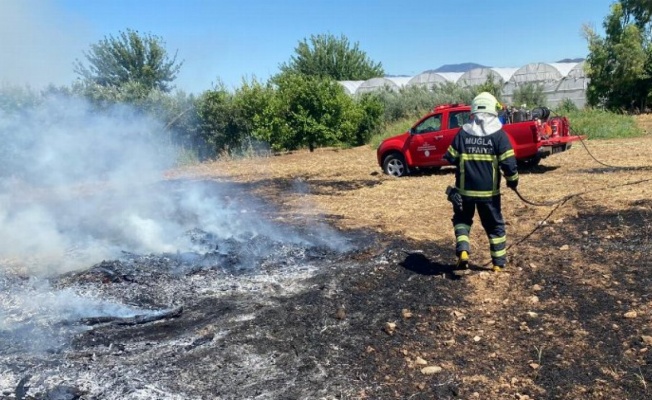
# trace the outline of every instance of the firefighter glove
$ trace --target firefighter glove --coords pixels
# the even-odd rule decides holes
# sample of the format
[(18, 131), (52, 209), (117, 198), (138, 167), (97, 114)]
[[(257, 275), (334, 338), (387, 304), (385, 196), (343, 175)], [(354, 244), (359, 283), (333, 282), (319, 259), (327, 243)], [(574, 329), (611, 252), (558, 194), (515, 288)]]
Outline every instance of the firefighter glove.
[(455, 187), (449, 186), (446, 189), (447, 198), (453, 205), (454, 210), (457, 212), (462, 211), (462, 203), (463, 205), (462, 197), (458, 190)]
[(516, 189), (518, 185), (518, 179), (514, 180), (511, 181), (509, 180), (506, 181), (507, 187), (513, 190), (517, 190)]

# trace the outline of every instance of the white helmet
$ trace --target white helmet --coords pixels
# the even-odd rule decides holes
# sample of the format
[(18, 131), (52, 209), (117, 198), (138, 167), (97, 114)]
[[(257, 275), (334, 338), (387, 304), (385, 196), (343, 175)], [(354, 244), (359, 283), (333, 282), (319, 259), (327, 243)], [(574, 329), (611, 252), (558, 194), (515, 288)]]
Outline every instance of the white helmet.
[(471, 114), (482, 113), (487, 113), (496, 116), (499, 114), (497, 112), (500, 108), (500, 104), (495, 97), (491, 94), (487, 92), (482, 92), (476, 96), (473, 100), (471, 104)]

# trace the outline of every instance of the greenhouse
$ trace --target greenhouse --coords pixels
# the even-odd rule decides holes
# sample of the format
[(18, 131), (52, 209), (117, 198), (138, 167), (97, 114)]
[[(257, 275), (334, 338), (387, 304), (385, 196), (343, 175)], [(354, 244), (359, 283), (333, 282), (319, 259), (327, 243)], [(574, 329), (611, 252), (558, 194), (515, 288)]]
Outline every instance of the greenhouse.
[(413, 77), (408, 81), (407, 86), (418, 86), (432, 88), (436, 85), (449, 83), (447, 82), (457, 83), (459, 78), (463, 75), (463, 73), (451, 72), (443, 72), (425, 71)]
[(352, 95), (356, 94), (357, 90), (364, 81), (362, 80), (352, 81), (348, 80), (350, 81), (338, 81), (339, 84), (343, 86), (347, 94)]
[[(503, 89), (503, 101), (509, 104), (514, 101), (514, 94), (518, 87), (527, 84), (535, 84), (543, 86), (543, 91), (547, 100), (547, 106), (555, 108), (562, 101), (566, 98), (570, 99), (579, 107), (583, 107), (585, 103), (585, 82), (582, 63), (530, 63), (516, 70)], [(575, 77), (581, 74), (582, 78), (577, 78), (567, 79), (572, 70)], [(582, 84), (581, 90), (577, 91), (576, 86)], [(559, 87), (567, 88), (559, 93)]]
[(531, 63), (517, 69), (509, 80), (511, 82), (519, 84), (534, 82), (543, 82), (558, 81), (562, 79), (575, 64), (576, 63), (571, 63), (571, 65), (558, 63), (554, 64), (544, 63)]
[(398, 92), (401, 88), (405, 87), (411, 78), (409, 77), (382, 77), (380, 78), (373, 78), (365, 81), (360, 84), (356, 90), (356, 94), (366, 93), (385, 88), (385, 89), (394, 91)]
[(541, 85), (547, 101), (547, 106), (554, 108), (567, 99), (573, 102), (576, 106), (581, 108), (586, 105), (586, 92), (589, 80), (584, 71), (585, 62), (544, 63), (531, 63), (518, 68), (500, 67), (485, 67), (472, 69), (466, 72), (437, 72), (430, 70), (411, 77), (407, 76), (374, 78), (364, 81), (343, 81), (339, 82), (350, 95), (365, 93), (384, 88), (388, 90), (397, 91), (407, 86), (420, 86), (435, 89), (437, 85), (450, 83), (454, 83), (464, 87), (470, 87), (480, 85), (488, 81), (490, 77), (494, 77), (502, 86), (502, 101), (508, 104), (512, 104), (514, 100), (514, 93), (520, 87), (527, 84)]
[(492, 77), (500, 83), (504, 84), (509, 81), (518, 68), (474, 68), (462, 74), (458, 81), (459, 86), (468, 87), (480, 85), (488, 81)]
[(555, 89), (547, 94), (548, 105), (552, 107), (556, 106), (565, 99), (571, 100), (577, 107), (582, 108), (586, 105), (586, 92), (589, 80), (586, 76), (584, 68), (586, 63), (582, 62), (576, 64), (559, 83)]

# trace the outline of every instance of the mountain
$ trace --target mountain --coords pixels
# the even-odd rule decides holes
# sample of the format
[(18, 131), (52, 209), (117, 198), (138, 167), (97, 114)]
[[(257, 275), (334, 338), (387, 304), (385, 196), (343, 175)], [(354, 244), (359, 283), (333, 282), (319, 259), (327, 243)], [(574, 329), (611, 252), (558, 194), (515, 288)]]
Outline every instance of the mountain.
[(488, 68), (485, 66), (480, 64), (467, 62), (468, 63), (452, 64), (447, 64), (440, 67), (434, 70), (428, 71), (429, 72), (466, 72), (473, 69), (478, 68)]
[(574, 58), (572, 59), (570, 58), (566, 58), (556, 62), (559, 63), (577, 63), (581, 62), (585, 60), (584, 58)]

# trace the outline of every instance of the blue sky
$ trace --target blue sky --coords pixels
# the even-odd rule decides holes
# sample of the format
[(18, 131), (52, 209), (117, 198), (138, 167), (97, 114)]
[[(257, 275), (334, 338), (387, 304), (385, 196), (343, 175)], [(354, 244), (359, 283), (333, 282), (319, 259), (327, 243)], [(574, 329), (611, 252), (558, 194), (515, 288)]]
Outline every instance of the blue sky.
[(280, 64), (289, 60), (300, 40), (319, 34), (345, 35), (374, 61), (381, 62), (387, 74), (411, 76), (442, 65), (469, 62), (498, 67), (519, 67), (531, 62), (554, 62), (564, 58), (586, 57), (587, 45), (581, 34), (583, 24), (593, 25), (599, 32), (613, 0), (491, 0), (376, 0), (237, 0), (0, 0), (0, 83), (20, 84), (27, 83), (35, 87), (49, 83), (61, 85), (70, 84), (76, 77), (72, 70), (74, 59), (83, 59), (83, 51), (107, 35), (116, 36), (127, 28), (161, 36), (169, 53), (176, 52), (184, 64), (175, 84), (177, 88), (196, 93), (210, 88), (219, 80), (229, 88), (239, 87), (243, 78), (265, 80), (276, 73)]

